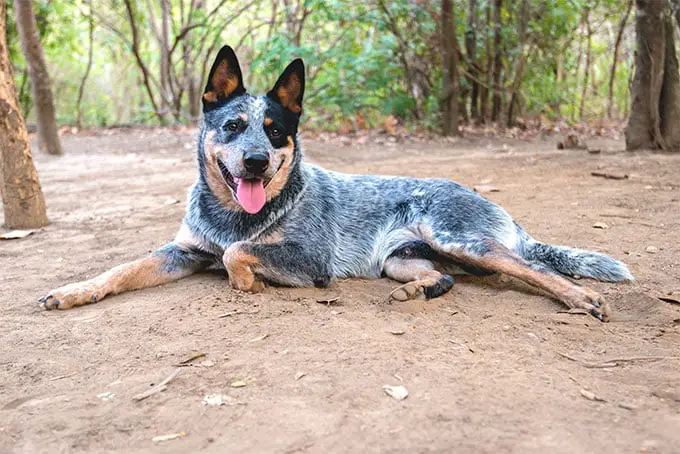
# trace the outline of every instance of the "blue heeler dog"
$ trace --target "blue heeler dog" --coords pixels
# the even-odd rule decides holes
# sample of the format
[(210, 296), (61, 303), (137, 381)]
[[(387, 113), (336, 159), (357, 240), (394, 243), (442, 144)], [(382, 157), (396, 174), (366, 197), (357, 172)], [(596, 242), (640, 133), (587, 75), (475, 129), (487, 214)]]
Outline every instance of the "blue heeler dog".
[(191, 190), (186, 215), (175, 240), (146, 258), (116, 267), (94, 278), (59, 288), (40, 300), (44, 309), (65, 309), (102, 300), (106, 295), (168, 283), (214, 265), (225, 268), (232, 287), (243, 291), (261, 292), (267, 282), (288, 286), (328, 286), (333, 280), (351, 277), (378, 278), (384, 275), (403, 284), (389, 295), (399, 301), (418, 297), (435, 298), (450, 290), (455, 283), (451, 275), (460, 272), (477, 275), (504, 273), (538, 287), (571, 308), (585, 309), (602, 321), (608, 318), (609, 310), (602, 296), (563, 277), (576, 275), (608, 282), (634, 279), (625, 265), (605, 255), (594, 252), (544, 244), (532, 239), (503, 209), (474, 192), (448, 180), (340, 174), (304, 163), (297, 135), (305, 83), (304, 65), (300, 58), (290, 63), (266, 97), (247, 95), (237, 57), (231, 47), (223, 47), (210, 72), (203, 99), (204, 121), (198, 145), (198, 178)]

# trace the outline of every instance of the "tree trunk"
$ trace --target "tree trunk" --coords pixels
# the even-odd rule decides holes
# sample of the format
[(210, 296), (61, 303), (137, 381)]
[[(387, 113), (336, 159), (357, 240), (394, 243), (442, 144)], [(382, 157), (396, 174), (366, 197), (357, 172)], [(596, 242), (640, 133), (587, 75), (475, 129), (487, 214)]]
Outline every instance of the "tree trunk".
[(50, 80), (45, 60), (31, 1), (27, 0), (14, 0), (17, 30), (32, 82), (33, 96), (38, 126), (39, 144), (40, 149), (52, 155), (59, 155), (63, 154), (59, 138)]
[(443, 64), (442, 85), (443, 100), (442, 101), (442, 131), (445, 136), (458, 135), (458, 92), (456, 84), (456, 61), (457, 59), (455, 41), (455, 27), (452, 0), (442, 0), (441, 5), (442, 11), (441, 18), (442, 22), (441, 27), (441, 34), (443, 54), (442, 59)]
[(477, 81), (479, 77), (479, 73), (477, 69), (476, 55), (477, 35), (477, 0), (469, 0), (469, 8), (468, 13), (466, 37), (465, 41), (468, 65), (468, 71), (470, 75), (469, 82), (471, 87), (470, 104), (470, 116), (472, 120), (477, 120), (479, 116), (479, 84)]
[(519, 109), (520, 90), (526, 63), (528, 58), (526, 46), (528, 25), (529, 21), (529, 9), (528, 0), (521, 0), (520, 5), (520, 9), (518, 19), (518, 37), (519, 35), (518, 51), (520, 56), (519, 61), (516, 65), (515, 73), (511, 87), (510, 101), (508, 106), (507, 117), (507, 124), (510, 128), (515, 125)]
[(87, 66), (79, 87), (78, 96), (76, 104), (77, 118), (76, 122), (78, 127), (82, 127), (82, 101), (86, 84), (93, 62), (94, 26), (93, 7), (93, 0), (89, 0), (89, 33), (88, 37), (89, 41), (88, 58)]
[(170, 31), (170, 0), (161, 0), (161, 41), (160, 46), (161, 50), (160, 61), (160, 66), (161, 100), (161, 107), (165, 115), (170, 110), (171, 98), (170, 74), (171, 66), (169, 50), (170, 51), (169, 37)]
[(5, 224), (8, 228), (38, 228), (48, 224), (44, 199), (30, 151), (26, 129), (20, 109), (13, 77), (13, 73), (9, 58), (6, 37), (6, 0), (0, 0), (0, 195), (2, 195)]
[(623, 15), (620, 22), (614, 46), (613, 59), (610, 72), (607, 107), (607, 117), (611, 119), (612, 118), (613, 100), (613, 92), (620, 46), (625, 28), (631, 11), (632, 10), (633, 0), (628, 0), (628, 4), (626, 10)]
[(502, 109), (501, 77), (502, 73), (502, 52), (501, 47), (502, 41), (501, 18), (502, 0), (495, 0), (494, 5), (494, 58), (493, 81), (492, 121), (499, 121)]
[(587, 90), (591, 66), (592, 30), (590, 22), (590, 11), (587, 7), (584, 14), (587, 35), (586, 38), (586, 56), (583, 85), (579, 109), (579, 119), (583, 122), (584, 116), (585, 99), (587, 95)]
[(485, 33), (486, 61), (486, 84), (482, 86), (480, 96), (481, 112), (484, 123), (487, 124), (491, 122), (491, 111), (489, 103), (492, 92), (491, 88), (492, 84), (493, 63), (493, 59), (491, 43), (491, 37), (489, 31), (492, 27), (492, 18), (491, 20), (492, 8), (491, 3), (487, 1), (486, 14), (486, 28), (487, 32)]
[(664, 19), (665, 35), (665, 48), (664, 71), (661, 94), (659, 100), (660, 122), (660, 131), (665, 143), (665, 149), (668, 151), (680, 152), (680, 77), (679, 68), (674, 39), (674, 31), (675, 29), (673, 16), (668, 13)]
[(680, 121), (680, 78), (678, 74), (678, 63), (675, 52), (673, 21), (668, 3), (660, 0), (636, 0), (636, 48), (635, 71), (631, 91), (631, 111), (625, 133), (627, 150), (648, 149), (660, 149), (676, 152), (680, 151), (680, 130), (677, 126)]

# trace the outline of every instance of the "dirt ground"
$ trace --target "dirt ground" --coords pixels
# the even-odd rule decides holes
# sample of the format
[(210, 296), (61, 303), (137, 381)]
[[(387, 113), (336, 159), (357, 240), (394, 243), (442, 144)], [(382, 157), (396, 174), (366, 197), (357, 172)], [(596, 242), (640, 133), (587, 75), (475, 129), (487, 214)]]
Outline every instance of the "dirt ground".
[[(252, 295), (232, 290), (221, 274), (200, 274), (172, 284), (108, 298), (100, 303), (68, 311), (41, 312), (36, 300), (52, 288), (97, 274), (112, 266), (142, 256), (172, 239), (183, 215), (187, 188), (195, 178), (193, 131), (126, 130), (87, 136), (63, 136), (64, 158), (35, 155), (52, 225), (24, 239), (0, 242), (0, 452), (522, 452), (680, 452), (680, 306), (655, 298), (680, 289), (680, 156), (623, 153), (621, 141), (592, 141), (603, 153), (556, 149), (554, 139), (530, 143), (479, 138), (447, 142), (372, 143), (344, 145), (340, 142), (305, 141), (306, 158), (331, 169), (350, 172), (447, 177), (468, 185), (494, 185), (501, 191), (484, 194), (507, 209), (533, 236), (543, 241), (604, 251), (626, 262), (638, 279), (632, 284), (582, 282), (607, 295), (614, 311), (613, 321), (605, 325), (586, 315), (567, 314), (559, 303), (504, 277), (459, 278), (453, 290), (441, 299), (390, 304), (386, 297), (396, 284), (389, 280), (336, 282), (328, 290), (268, 288), (264, 294)], [(200, 353), (206, 354), (185, 366), (164, 391), (139, 402), (132, 398), (172, 374), (178, 363)], [(383, 385), (405, 385), (409, 398), (398, 402), (384, 393)], [(630, 175), (626, 180), (609, 180), (590, 175), (596, 170)], [(205, 395), (226, 394), (224, 406), (204, 405)], [(181, 433), (181, 438), (152, 442), (156, 436)], [(608, 224), (606, 229), (592, 228), (597, 221)], [(230, 387), (236, 381), (245, 381), (245, 387)], [(339, 298), (331, 305), (317, 300)]]

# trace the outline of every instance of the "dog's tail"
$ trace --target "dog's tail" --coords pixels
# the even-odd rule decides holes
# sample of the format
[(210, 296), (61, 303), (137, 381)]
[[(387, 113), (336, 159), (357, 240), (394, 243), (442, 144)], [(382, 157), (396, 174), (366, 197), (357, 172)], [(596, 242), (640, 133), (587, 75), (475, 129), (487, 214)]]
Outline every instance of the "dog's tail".
[(616, 282), (635, 279), (625, 264), (606, 255), (591, 251), (561, 246), (551, 245), (538, 242), (529, 237), (527, 234), (521, 248), (520, 255), (531, 264), (535, 264), (539, 268), (547, 268), (565, 275), (587, 277), (601, 281)]

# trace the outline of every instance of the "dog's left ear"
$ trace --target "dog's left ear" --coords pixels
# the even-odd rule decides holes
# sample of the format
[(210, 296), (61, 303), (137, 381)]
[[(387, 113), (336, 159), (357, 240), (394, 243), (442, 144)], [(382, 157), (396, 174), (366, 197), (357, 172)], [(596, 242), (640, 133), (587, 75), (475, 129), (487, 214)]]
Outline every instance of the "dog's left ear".
[(289, 64), (279, 78), (274, 87), (267, 95), (269, 97), (280, 104), (285, 108), (294, 113), (300, 114), (302, 110), (302, 103), (305, 85), (305, 72), (303, 60), (298, 58)]

